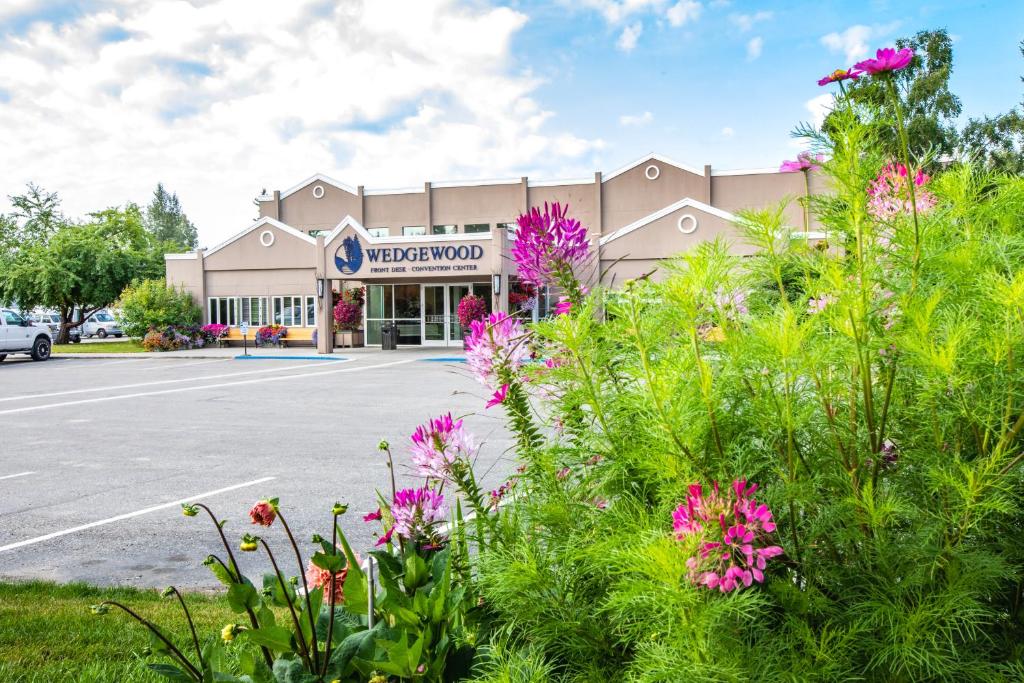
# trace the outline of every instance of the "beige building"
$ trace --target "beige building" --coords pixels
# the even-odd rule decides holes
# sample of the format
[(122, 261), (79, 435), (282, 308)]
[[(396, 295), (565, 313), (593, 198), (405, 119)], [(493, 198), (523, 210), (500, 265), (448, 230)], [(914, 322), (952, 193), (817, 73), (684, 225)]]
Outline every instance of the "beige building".
[[(167, 282), (186, 288), (204, 309), (204, 322), (255, 327), (270, 323), (286, 325), (291, 341), (309, 339), (316, 328), (319, 353), (329, 353), (333, 347), (331, 291), (366, 285), (364, 320), (367, 345), (380, 344), (382, 324), (396, 322), (402, 344), (461, 345), (462, 331), (455, 316), (459, 300), (469, 292), (484, 296), (492, 310), (518, 310), (534, 316), (545, 316), (551, 304), (547, 292), (534, 292), (517, 284), (509, 250), (516, 218), (531, 207), (559, 201), (570, 206), (570, 214), (588, 228), (595, 257), (583, 277), (609, 286), (657, 269), (657, 262), (703, 241), (724, 236), (739, 254), (746, 251), (734, 224), (738, 209), (763, 207), (805, 194), (803, 173), (780, 173), (773, 169), (729, 171), (689, 167), (653, 153), (615, 171), (572, 180), (538, 181), (529, 178), (425, 183), (421, 188), (375, 189), (347, 185), (319, 173), (284, 191), (275, 191), (258, 196), (260, 219), (216, 247), (166, 256)], [(785, 211), (789, 224), (802, 227), (802, 209), (793, 201)], [(821, 179), (811, 177), (812, 193)]]

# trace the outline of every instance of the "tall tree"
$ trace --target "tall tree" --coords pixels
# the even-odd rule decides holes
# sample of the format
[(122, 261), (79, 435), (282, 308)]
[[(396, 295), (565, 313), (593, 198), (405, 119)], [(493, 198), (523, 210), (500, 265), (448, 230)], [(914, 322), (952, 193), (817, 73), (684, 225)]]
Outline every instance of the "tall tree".
[(61, 202), (57, 193), (48, 192), (33, 183), (29, 183), (24, 194), (8, 196), (14, 209), (10, 215), (0, 217), (0, 259), (6, 254), (12, 255), (27, 244), (48, 241), (67, 221), (60, 208)]
[(81, 324), (89, 315), (113, 303), (125, 287), (138, 277), (147, 277), (160, 270), (151, 238), (143, 228), (142, 213), (136, 205), (129, 205), (124, 209), (113, 208), (90, 214), (91, 221), (81, 225), (63, 224), (49, 238), (25, 241), (17, 252), (9, 255), (0, 272), (0, 301), (16, 301), (24, 308), (44, 307), (55, 309), (60, 313), (62, 323), (58, 343), (66, 343), (70, 328)]
[[(928, 156), (933, 160), (952, 153), (957, 149), (958, 136), (955, 120), (962, 111), (961, 101), (949, 90), (949, 81), (953, 66), (952, 40), (944, 29), (921, 31), (911, 38), (898, 38), (896, 44), (898, 48), (911, 47), (916, 54), (910, 66), (896, 73), (895, 81), (901, 96), (903, 112), (912, 156), (920, 160)], [(892, 107), (880, 79), (862, 78), (855, 81), (850, 81), (847, 90), (854, 102), (863, 105), (867, 116), (872, 111), (883, 111), (889, 121), (894, 113), (887, 110)], [(894, 159), (898, 157), (899, 142), (892, 126), (887, 123), (878, 127), (877, 131), (883, 151)], [(827, 133), (829, 122), (827, 118), (824, 128)]]
[(146, 230), (150, 233), (157, 242), (165, 243), (179, 249), (191, 249), (197, 247), (197, 231), (194, 225), (183, 211), (176, 193), (168, 193), (162, 183), (158, 183), (151, 201), (146, 210), (145, 221)]
[[(969, 120), (962, 133), (961, 144), (961, 151), (967, 155), (980, 161), (993, 170), (1017, 174), (1024, 173), (1024, 101), (1020, 108), (1016, 107), (1005, 113), (995, 116)], [(1019, 45), (1020, 52), (1024, 57), (1024, 40)]]

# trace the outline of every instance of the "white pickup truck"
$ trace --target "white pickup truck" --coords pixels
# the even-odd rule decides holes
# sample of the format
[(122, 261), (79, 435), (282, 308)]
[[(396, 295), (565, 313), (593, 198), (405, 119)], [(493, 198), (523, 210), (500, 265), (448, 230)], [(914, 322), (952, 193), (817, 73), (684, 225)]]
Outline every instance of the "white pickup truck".
[(36, 361), (43, 361), (50, 358), (52, 343), (51, 332), (47, 326), (33, 323), (14, 310), (6, 309), (0, 309), (0, 361), (4, 360), (8, 354), (17, 353), (27, 353)]

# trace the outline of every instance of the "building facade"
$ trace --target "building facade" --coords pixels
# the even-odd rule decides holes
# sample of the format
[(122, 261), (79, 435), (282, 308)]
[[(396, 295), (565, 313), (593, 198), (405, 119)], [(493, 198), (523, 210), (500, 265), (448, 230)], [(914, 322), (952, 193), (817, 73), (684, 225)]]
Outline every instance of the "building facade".
[[(737, 253), (749, 253), (736, 228), (736, 210), (759, 208), (802, 196), (807, 190), (803, 173), (780, 173), (773, 169), (726, 171), (689, 167), (653, 153), (615, 171), (581, 179), (554, 181), (520, 179), (424, 183), (423, 187), (381, 190), (348, 185), (318, 174), (285, 191), (274, 191), (257, 197), (261, 218), (238, 234), (215, 247), (165, 256), (168, 283), (187, 289), (204, 310), (204, 322), (256, 326), (274, 323), (289, 327), (288, 339), (310, 339), (315, 328), (319, 353), (330, 353), (333, 345), (332, 291), (366, 286), (364, 325), (367, 345), (379, 344), (383, 324), (396, 323), (402, 344), (461, 345), (462, 333), (456, 315), (459, 300), (469, 292), (483, 296), (492, 310), (522, 309), (543, 316), (550, 304), (547, 292), (534, 292), (517, 284), (509, 250), (516, 218), (531, 207), (557, 202), (570, 205), (570, 214), (588, 228), (594, 257), (582, 279), (609, 286), (648, 273), (658, 278), (658, 262), (704, 241), (723, 237)], [(793, 201), (785, 208), (785, 218), (791, 226), (803, 227), (803, 210)], [(810, 191), (818, 191), (819, 177), (810, 177)]]

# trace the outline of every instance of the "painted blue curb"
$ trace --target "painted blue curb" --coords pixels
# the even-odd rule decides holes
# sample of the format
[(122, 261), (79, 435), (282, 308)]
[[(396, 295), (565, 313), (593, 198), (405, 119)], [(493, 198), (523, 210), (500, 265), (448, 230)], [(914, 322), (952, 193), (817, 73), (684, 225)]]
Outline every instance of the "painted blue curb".
[(234, 357), (235, 360), (305, 360), (328, 361), (346, 361), (350, 359), (344, 357), (308, 356), (286, 356), (264, 355), (253, 355), (239, 355)]
[(466, 362), (466, 359), (463, 357), (438, 357), (436, 358), (428, 358), (420, 359), (421, 362)]

